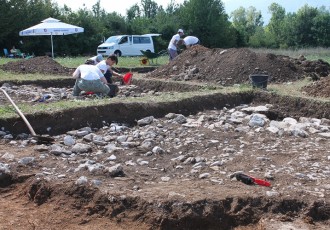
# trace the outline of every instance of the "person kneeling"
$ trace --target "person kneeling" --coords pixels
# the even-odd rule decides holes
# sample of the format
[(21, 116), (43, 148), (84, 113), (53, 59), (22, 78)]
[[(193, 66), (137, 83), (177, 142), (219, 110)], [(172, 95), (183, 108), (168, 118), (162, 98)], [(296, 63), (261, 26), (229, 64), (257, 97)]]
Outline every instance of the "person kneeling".
[(73, 91), (73, 96), (79, 96), (81, 92), (81, 91), (99, 93), (112, 97), (116, 96), (116, 95), (118, 91), (118, 86), (113, 86), (109, 87), (108, 83), (103, 74), (100, 70), (106, 71), (108, 67), (105, 65), (98, 65), (100, 66), (82, 64), (82, 65), (78, 66), (72, 76), (77, 79), (74, 86)]

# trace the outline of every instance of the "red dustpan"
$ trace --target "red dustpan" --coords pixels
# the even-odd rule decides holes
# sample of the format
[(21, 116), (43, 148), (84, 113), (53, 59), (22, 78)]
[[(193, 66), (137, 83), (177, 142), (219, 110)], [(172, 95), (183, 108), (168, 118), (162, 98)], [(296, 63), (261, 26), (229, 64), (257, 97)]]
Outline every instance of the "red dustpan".
[(129, 85), (130, 84), (132, 79), (133, 73), (130, 72), (126, 73), (123, 77), (123, 81), (125, 85)]

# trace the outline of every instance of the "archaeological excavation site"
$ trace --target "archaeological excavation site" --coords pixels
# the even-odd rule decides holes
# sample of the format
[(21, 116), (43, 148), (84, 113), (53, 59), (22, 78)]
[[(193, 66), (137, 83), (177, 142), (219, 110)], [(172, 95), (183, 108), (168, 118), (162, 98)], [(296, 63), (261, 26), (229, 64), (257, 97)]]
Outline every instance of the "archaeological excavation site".
[[(177, 229), (271, 230), (284, 229), (329, 229), (330, 213), (330, 64), (322, 60), (309, 61), (302, 56), (296, 59), (281, 55), (256, 53), (248, 49), (211, 49), (198, 45), (182, 53), (171, 62), (165, 65), (142, 66), (138, 68), (117, 68), (120, 73), (133, 72), (131, 84), (118, 84), (119, 90), (118, 95), (112, 98), (87, 93), (77, 97), (71, 96), (75, 81), (72, 77), (73, 69), (62, 66), (50, 57), (44, 56), (9, 62), (0, 66), (0, 75), (12, 74), (19, 78), (1, 80), (0, 103), (0, 229), (110, 229), (114, 230)], [(276, 89), (293, 86), (303, 81), (309, 82), (299, 89), (299, 94), (281, 93)], [(45, 75), (45, 79), (28, 79), (35, 74)], [(264, 77), (262, 81), (255, 81), (253, 76)]]

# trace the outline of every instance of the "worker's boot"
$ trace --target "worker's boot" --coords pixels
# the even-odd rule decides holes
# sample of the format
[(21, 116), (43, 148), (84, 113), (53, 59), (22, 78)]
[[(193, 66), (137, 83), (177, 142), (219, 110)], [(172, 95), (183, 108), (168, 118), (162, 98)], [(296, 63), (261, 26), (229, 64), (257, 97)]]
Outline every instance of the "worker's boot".
[(110, 84), (108, 85), (110, 89), (110, 93), (109, 91), (108, 96), (112, 98), (113, 97), (114, 97), (118, 94), (119, 90), (119, 87), (115, 84)]

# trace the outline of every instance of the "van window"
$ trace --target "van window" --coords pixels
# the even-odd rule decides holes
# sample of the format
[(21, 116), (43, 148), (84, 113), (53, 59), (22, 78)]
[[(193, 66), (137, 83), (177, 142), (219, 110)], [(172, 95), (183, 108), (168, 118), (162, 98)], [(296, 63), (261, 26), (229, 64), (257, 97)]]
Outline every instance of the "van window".
[(151, 42), (151, 38), (149, 37), (134, 37), (133, 39), (133, 43), (136, 44), (150, 44)]
[(119, 41), (120, 36), (112, 36), (108, 38), (105, 42), (106, 43), (117, 43), (118, 39)]
[(118, 44), (123, 44), (128, 42), (128, 37), (126, 36), (124, 36), (120, 41)]

